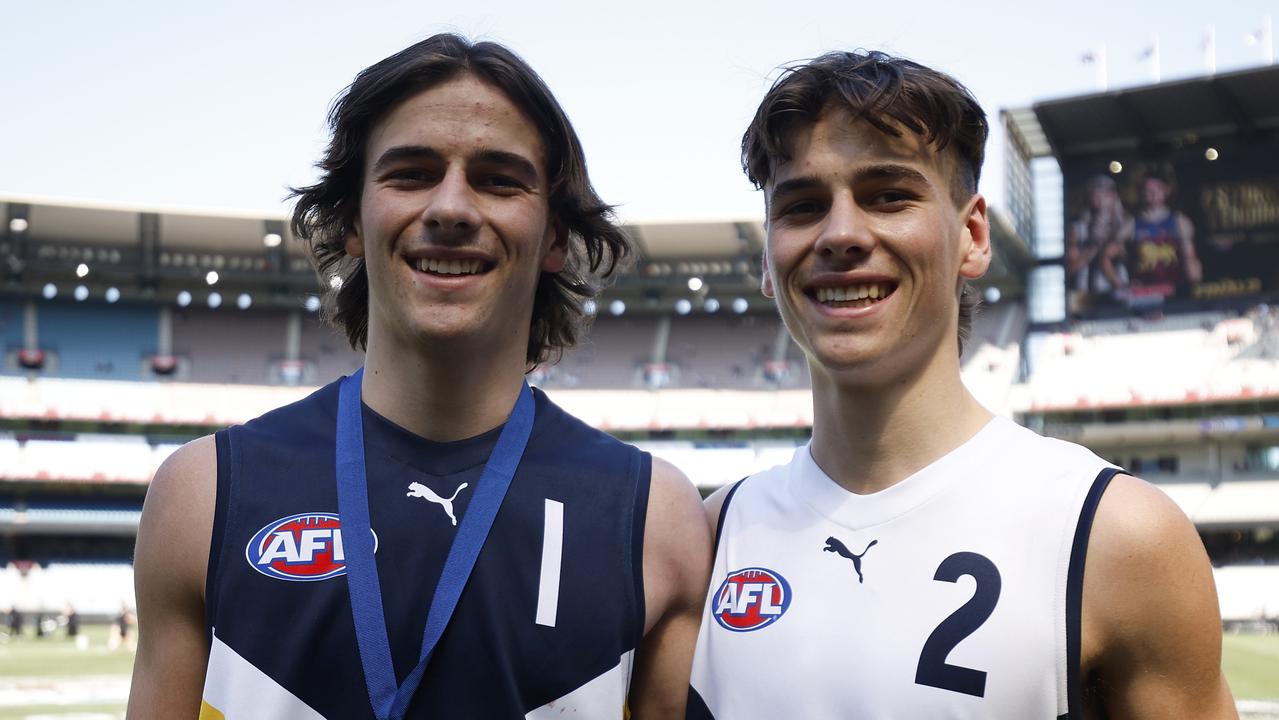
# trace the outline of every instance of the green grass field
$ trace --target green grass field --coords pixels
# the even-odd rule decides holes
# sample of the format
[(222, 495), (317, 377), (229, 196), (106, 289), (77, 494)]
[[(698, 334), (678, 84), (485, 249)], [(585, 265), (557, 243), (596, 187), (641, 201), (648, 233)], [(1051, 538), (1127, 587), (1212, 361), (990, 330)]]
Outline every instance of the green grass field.
[[(132, 665), (133, 654), (125, 649), (107, 650), (107, 627), (88, 627), (86, 632), (90, 639), (90, 648), (82, 651), (60, 636), (38, 640), (28, 637), (16, 642), (0, 643), (0, 720), (118, 720), (124, 717), (124, 692)], [(1236, 698), (1240, 700), (1279, 700), (1279, 635), (1228, 635), (1223, 638), (1223, 664)]]

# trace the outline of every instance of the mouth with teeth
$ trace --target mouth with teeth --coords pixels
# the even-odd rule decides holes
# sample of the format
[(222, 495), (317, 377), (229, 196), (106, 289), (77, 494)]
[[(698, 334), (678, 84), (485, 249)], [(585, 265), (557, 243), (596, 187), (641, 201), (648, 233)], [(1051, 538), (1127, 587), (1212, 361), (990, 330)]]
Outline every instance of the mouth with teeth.
[(865, 308), (882, 301), (892, 294), (896, 288), (896, 284), (890, 282), (857, 283), (840, 287), (822, 287), (811, 290), (810, 294), (817, 302), (830, 307), (849, 308)]
[(476, 275), (488, 272), (491, 268), (491, 264), (482, 260), (474, 259), (454, 259), (421, 258), (408, 260), (411, 267), (420, 272), (441, 276), (455, 276)]

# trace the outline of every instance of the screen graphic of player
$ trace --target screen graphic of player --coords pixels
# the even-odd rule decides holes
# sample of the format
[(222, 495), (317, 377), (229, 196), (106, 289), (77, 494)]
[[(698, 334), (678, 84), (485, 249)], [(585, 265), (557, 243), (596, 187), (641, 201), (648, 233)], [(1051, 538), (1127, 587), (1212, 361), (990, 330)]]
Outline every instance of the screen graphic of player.
[(575, 419), (525, 383), (525, 372), (574, 344), (584, 320), (582, 308), (629, 244), (590, 182), (578, 136), (549, 89), (525, 62), (501, 45), (436, 34), (361, 71), (329, 115), (332, 134), (316, 185), (299, 189), (291, 227), (307, 245), (327, 289), (328, 316), (366, 356), (363, 369), (297, 402), (185, 446), (164, 463), (148, 489), (134, 562), (141, 633), (128, 712), (135, 718), (378, 718), (618, 718), (628, 704), (633, 718), (681, 718), (709, 561), (710, 542), (697, 492), (678, 470)]
[(986, 201), (977, 191), (988, 130), (984, 112), (970, 92), (948, 75), (881, 52), (837, 52), (786, 70), (766, 95), (743, 139), (743, 164), (750, 180), (764, 192), (766, 233), (762, 285), (809, 364), (814, 412), (813, 437), (788, 463), (731, 485), (707, 499), (708, 519), (716, 531), (716, 555), (694, 663), (689, 718), (743, 720), (787, 718), (1071, 718), (1183, 719), (1234, 718), (1236, 710), (1221, 670), (1221, 624), (1209, 561), (1194, 527), (1167, 495), (1075, 444), (1044, 438), (983, 408), (962, 384), (959, 357), (973, 309), (967, 282), (983, 275), (992, 259)]
[(1181, 294), (1192, 284), (1201, 282), (1203, 278), (1202, 266), (1195, 248), (1195, 227), (1187, 216), (1169, 205), (1174, 190), (1170, 178), (1151, 172), (1141, 182), (1141, 211), (1125, 222), (1118, 239), (1120, 251), (1103, 258), (1103, 271), (1113, 275), (1116, 262), (1121, 260), (1127, 269), (1129, 283), (1126, 290), (1130, 306), (1139, 308), (1159, 305), (1168, 299)]
[(1122, 229), (1131, 218), (1124, 208), (1114, 180), (1106, 175), (1097, 175), (1087, 183), (1087, 208), (1068, 226), (1065, 241), (1066, 270), (1069, 285), (1075, 292), (1108, 295), (1116, 288), (1128, 284), (1124, 266), (1102, 260), (1108, 253), (1112, 259), (1121, 249), (1118, 240)]

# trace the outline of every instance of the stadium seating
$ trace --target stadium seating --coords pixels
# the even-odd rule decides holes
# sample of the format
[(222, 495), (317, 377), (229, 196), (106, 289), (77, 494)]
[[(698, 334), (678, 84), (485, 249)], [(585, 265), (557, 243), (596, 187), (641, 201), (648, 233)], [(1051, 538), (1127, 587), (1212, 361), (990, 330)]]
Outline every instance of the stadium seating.
[(344, 375), (350, 375), (363, 364), (363, 353), (352, 350), (346, 338), (343, 334), (320, 322), (316, 315), (308, 314), (301, 321), (300, 358), (311, 366), (310, 384), (320, 386), (331, 382)]
[[(0, 361), (23, 347), (24, 336), (23, 325), (23, 308), (21, 303), (0, 299)], [(0, 374), (6, 374), (18, 372), (17, 367), (11, 367), (5, 362), (0, 362)]]
[(737, 481), (744, 477), (787, 462), (792, 458), (798, 447), (795, 443), (762, 442), (739, 446), (702, 446), (686, 442), (641, 442), (637, 446), (669, 462), (682, 470), (696, 486), (706, 491)]
[(145, 359), (155, 353), (158, 327), (158, 312), (155, 307), (55, 302), (46, 302), (38, 305), (39, 348), (51, 353), (56, 360), (47, 366), (45, 372), (48, 376), (113, 380), (142, 380)]
[(679, 369), (679, 386), (699, 388), (744, 389), (774, 386), (802, 387), (807, 385), (807, 373), (797, 372), (784, 383), (771, 382), (762, 375), (765, 364), (774, 360), (797, 361), (798, 355), (787, 336), (783, 336), (779, 354), (779, 332), (782, 328), (778, 317), (770, 315), (690, 315), (672, 318), (666, 361)]
[(1251, 357), (1249, 352), (1260, 336), (1249, 328), (1251, 324), (1217, 314), (1199, 314), (1154, 321), (1131, 320), (1080, 325), (1072, 332), (1030, 338), (1031, 373), (1028, 383), (1030, 409), (1116, 406), (1242, 398), (1279, 394), (1279, 360)]
[(1279, 627), (1279, 566), (1230, 566), (1213, 569), (1213, 573), (1223, 622), (1229, 624), (1268, 621)]
[(0, 597), (5, 599), (0, 605), (11, 605), (26, 613), (43, 612), (47, 613), (60, 612), (69, 601), (81, 615), (111, 616), (119, 613), (122, 606), (135, 607), (132, 564), (121, 562), (56, 562), (44, 567), (37, 564), (23, 574), (12, 564), (0, 569)]
[(184, 379), (204, 383), (243, 383), (265, 385), (271, 383), (271, 361), (284, 355), (287, 312), (276, 310), (258, 310), (247, 312), (230, 309), (210, 310), (192, 307), (173, 313), (173, 353), (182, 359), (188, 370)]

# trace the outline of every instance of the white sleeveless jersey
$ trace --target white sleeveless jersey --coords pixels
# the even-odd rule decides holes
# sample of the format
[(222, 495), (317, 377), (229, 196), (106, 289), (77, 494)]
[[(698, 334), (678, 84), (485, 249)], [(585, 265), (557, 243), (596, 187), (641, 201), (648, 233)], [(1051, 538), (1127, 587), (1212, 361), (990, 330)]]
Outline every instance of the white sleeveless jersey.
[(1097, 501), (1116, 470), (1081, 446), (1042, 437), (1007, 420), (997, 417), (966, 443), (900, 483), (870, 496), (848, 493), (820, 470), (804, 446), (789, 463), (746, 479), (731, 490), (720, 519), (713, 576), (696, 648), (688, 720), (755, 720), (851, 718), (894, 720), (1078, 718), (1079, 612), (1086, 543)]

